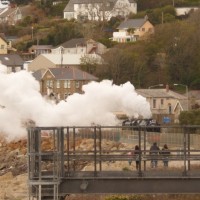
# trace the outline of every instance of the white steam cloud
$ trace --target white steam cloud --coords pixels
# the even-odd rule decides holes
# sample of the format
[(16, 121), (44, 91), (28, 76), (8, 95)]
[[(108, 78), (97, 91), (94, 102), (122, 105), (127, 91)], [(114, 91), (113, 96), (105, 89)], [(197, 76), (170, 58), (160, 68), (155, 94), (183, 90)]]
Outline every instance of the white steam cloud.
[(0, 73), (0, 134), (4, 134), (8, 140), (17, 139), (26, 136), (26, 129), (22, 126), (22, 122), (31, 119), (36, 123), (36, 126), (85, 126), (93, 124), (104, 125), (116, 125), (117, 121), (115, 114), (112, 112), (121, 111), (132, 117), (142, 116), (146, 118), (151, 116), (150, 106), (146, 99), (136, 93), (133, 85), (128, 82), (119, 86), (113, 84), (112, 81), (107, 80), (100, 82), (92, 82), (83, 86), (84, 94), (74, 94), (68, 97), (66, 101), (62, 101), (57, 104), (47, 101), (42, 97), (39, 91), (39, 83), (35, 80), (31, 74), (25, 71), (22, 71), (10, 74)]

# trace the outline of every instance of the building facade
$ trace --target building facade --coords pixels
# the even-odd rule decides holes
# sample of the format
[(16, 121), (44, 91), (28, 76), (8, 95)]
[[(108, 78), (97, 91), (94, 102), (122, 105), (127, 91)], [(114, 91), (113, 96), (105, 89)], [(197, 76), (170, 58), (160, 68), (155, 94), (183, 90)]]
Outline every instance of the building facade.
[(33, 76), (39, 81), (40, 85), (40, 91), (43, 96), (46, 96), (52, 99), (52, 98), (58, 101), (67, 99), (67, 97), (75, 93), (82, 93), (82, 86), (90, 82), (91, 81), (96, 81), (99, 79), (98, 78), (88, 73), (74, 67), (68, 67), (66, 68), (50, 68), (44, 71), (45, 70), (39, 70), (33, 73)]
[(167, 119), (172, 123), (177, 123), (179, 122), (178, 118), (180, 114), (180, 112), (188, 110), (188, 100), (187, 96), (183, 95), (182, 95), (171, 90), (170, 91), (167, 85), (166, 89), (137, 89), (136, 92), (140, 95), (146, 98), (150, 105), (151, 110), (152, 112), (153, 118), (157, 119), (160, 123), (165, 123), (165, 119)]
[(149, 21), (147, 17), (140, 19), (130, 19), (126, 20), (120, 24), (118, 28), (118, 32), (113, 32), (113, 36), (112, 40), (121, 43), (134, 42), (140, 39), (145, 39), (149, 35), (154, 33), (154, 27)]
[(111, 17), (122, 15), (120, 16), (127, 16), (131, 13), (137, 13), (137, 3), (133, 0), (70, 0), (64, 10), (64, 19), (68, 19), (69, 20), (73, 19), (80, 20), (88, 20), (105, 21), (110, 20)]

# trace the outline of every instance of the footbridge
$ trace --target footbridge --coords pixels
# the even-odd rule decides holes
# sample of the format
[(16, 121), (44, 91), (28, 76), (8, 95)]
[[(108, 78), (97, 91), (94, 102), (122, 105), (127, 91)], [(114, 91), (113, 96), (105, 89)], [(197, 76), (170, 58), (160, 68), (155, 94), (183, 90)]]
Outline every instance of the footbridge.
[[(114, 127), (108, 126), (93, 126), (89, 127), (34, 127), (28, 129), (28, 170), (29, 200), (51, 199), (56, 200), (64, 199), (65, 195), (83, 193), (87, 194), (96, 193), (94, 194), (119, 193), (140, 193), (144, 194), (157, 193), (200, 193), (200, 126), (166, 126), (160, 127), (159, 132), (147, 127), (124, 127), (118, 126)], [(166, 157), (159, 151), (154, 155), (150, 154), (150, 147), (155, 141), (161, 149), (165, 143), (169, 146), (170, 154)], [(135, 145), (139, 146), (140, 150), (138, 155), (132, 154)], [(152, 168), (151, 163), (152, 159), (158, 161), (158, 167)], [(162, 162), (168, 160), (168, 167), (164, 166)], [(136, 169), (136, 158), (139, 163), (138, 169)]]

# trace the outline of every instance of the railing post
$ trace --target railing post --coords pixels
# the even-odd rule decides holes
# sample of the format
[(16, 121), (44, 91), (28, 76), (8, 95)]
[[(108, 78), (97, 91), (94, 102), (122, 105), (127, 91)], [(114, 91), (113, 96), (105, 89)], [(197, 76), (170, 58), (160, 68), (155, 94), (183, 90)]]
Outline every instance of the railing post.
[(186, 160), (186, 127), (184, 127), (184, 142), (183, 140), (184, 144), (184, 167), (183, 176), (186, 176), (187, 175), (187, 171)]
[(141, 154), (141, 128), (139, 128), (139, 170), (138, 174), (141, 178), (142, 175), (141, 166), (141, 157), (142, 159)]
[(99, 128), (99, 155), (100, 161), (99, 159), (100, 164), (99, 162), (100, 166), (100, 171), (102, 171), (102, 163), (101, 159), (102, 151), (102, 138), (101, 125)]
[[(146, 130), (145, 128), (144, 135), (144, 156), (146, 156)], [(146, 160), (144, 160), (144, 171), (146, 171)]]
[(67, 165), (68, 177), (70, 173), (70, 153), (69, 140), (69, 127), (67, 127)]
[[(73, 127), (73, 156), (75, 156), (75, 127)], [(76, 163), (74, 159), (73, 162), (73, 170), (76, 171)]]
[(61, 128), (60, 135), (60, 151), (59, 149), (60, 153), (60, 163), (61, 161), (60, 165), (61, 164), (60, 168), (61, 166), (61, 177), (64, 177), (64, 130), (65, 129)]
[(188, 170), (189, 172), (191, 168), (190, 163), (190, 133), (192, 132), (188, 131), (187, 134), (188, 138), (187, 136), (187, 140), (188, 144), (187, 142), (188, 148)]
[(94, 176), (96, 176), (97, 172), (97, 165), (96, 167), (97, 163), (97, 152), (96, 139), (97, 139), (96, 135), (97, 137), (96, 132), (96, 125), (94, 128)]

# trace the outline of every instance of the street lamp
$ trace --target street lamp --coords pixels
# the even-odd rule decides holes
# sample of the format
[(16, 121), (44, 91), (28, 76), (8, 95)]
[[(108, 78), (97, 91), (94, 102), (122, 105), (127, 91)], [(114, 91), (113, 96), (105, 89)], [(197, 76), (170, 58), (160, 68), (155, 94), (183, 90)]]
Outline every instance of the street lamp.
[(156, 84), (158, 85), (149, 86), (148, 89), (154, 88), (155, 87), (159, 87), (157, 86), (161, 87), (165, 85), (163, 84)]
[(188, 86), (183, 84), (178, 84), (176, 83), (172, 85), (176, 86), (180, 86), (178, 85), (183, 86), (186, 88), (187, 102), (187, 110), (189, 110), (189, 97)]

